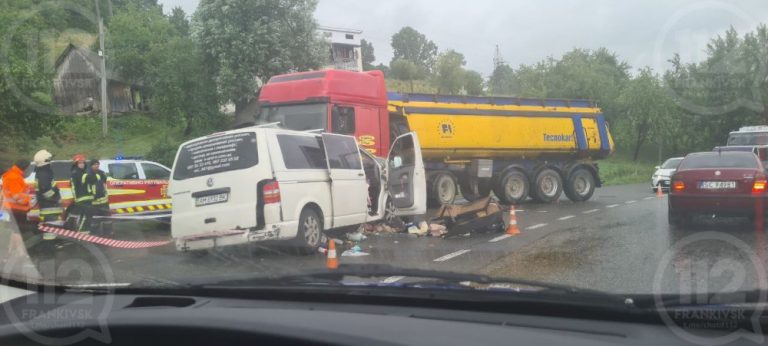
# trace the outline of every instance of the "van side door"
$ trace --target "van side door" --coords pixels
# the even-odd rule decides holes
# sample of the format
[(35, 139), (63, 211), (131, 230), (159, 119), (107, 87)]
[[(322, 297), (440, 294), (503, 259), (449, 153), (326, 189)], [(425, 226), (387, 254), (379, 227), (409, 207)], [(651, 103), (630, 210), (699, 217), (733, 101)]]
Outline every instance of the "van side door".
[(323, 134), (322, 138), (331, 179), (331, 194), (333, 210), (333, 228), (364, 223), (368, 209), (368, 187), (358, 147), (354, 137), (334, 134)]
[(418, 136), (413, 131), (396, 138), (393, 143), (389, 153), (386, 165), (386, 184), (388, 192), (396, 210), (396, 215), (422, 215), (426, 213), (426, 174)]

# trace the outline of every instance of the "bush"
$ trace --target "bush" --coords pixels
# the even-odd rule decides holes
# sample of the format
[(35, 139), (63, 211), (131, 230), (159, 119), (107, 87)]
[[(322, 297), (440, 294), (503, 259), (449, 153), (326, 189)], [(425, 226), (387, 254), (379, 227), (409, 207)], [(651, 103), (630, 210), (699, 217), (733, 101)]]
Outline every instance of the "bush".
[(175, 156), (179, 146), (180, 146), (181, 142), (174, 142), (168, 139), (169, 138), (165, 138), (151, 147), (150, 151), (146, 155), (146, 160), (157, 162), (167, 166), (172, 167)]

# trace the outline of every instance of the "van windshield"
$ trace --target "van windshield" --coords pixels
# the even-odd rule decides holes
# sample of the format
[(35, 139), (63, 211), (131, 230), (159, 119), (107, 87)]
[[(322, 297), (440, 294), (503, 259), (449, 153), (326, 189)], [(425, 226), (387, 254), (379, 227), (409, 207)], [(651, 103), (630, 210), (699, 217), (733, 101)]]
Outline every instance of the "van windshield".
[(203, 139), (186, 144), (180, 149), (173, 172), (173, 179), (178, 181), (201, 176), (249, 168), (258, 164), (258, 157), (256, 139), (256, 134), (251, 132), (220, 135)]
[(316, 104), (285, 105), (275, 106), (267, 106), (262, 108), (259, 120), (264, 123), (280, 123), (281, 127), (293, 130), (301, 131), (322, 129), (325, 130), (327, 125), (328, 105), (324, 103)]

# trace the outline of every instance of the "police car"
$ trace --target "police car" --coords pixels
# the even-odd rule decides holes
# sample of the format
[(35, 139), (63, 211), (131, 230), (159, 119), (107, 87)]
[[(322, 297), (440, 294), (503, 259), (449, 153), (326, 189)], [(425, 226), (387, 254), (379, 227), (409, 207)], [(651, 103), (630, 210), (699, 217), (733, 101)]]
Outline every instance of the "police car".
[[(108, 177), (109, 204), (113, 215), (126, 216), (169, 215), (172, 207), (168, 192), (168, 181), (171, 171), (168, 167), (155, 162), (140, 160), (125, 160), (111, 159), (109, 160), (100, 160), (100, 169), (104, 171)], [(60, 189), (63, 207), (72, 203), (73, 197), (70, 184), (72, 161), (66, 160), (51, 161), (56, 186)], [(34, 163), (25, 172), (25, 178), (30, 185), (34, 187), (35, 182)], [(34, 206), (27, 216), (28, 221), (39, 222), (39, 210)]]

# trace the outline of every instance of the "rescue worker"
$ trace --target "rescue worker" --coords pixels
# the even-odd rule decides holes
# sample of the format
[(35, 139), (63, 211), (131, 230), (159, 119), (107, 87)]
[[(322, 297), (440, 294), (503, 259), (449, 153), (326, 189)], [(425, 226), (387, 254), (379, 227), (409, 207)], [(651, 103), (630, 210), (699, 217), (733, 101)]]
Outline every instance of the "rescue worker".
[[(49, 152), (45, 150), (40, 150), (34, 156), (36, 178), (37, 187), (36, 192), (36, 196), (40, 210), (40, 223), (50, 222), (58, 220), (63, 211), (60, 205), (60, 193), (54, 182), (54, 175), (51, 166), (53, 155)], [(43, 240), (52, 240), (56, 238), (55, 233), (43, 232)]]
[(3, 208), (12, 213), (17, 221), (26, 219), (26, 214), (30, 208), (31, 198), (29, 194), (29, 187), (24, 178), (24, 173), (31, 163), (25, 160), (18, 160), (6, 173), (2, 175), (2, 192)]
[[(100, 169), (100, 161), (95, 159), (91, 161), (87, 181), (90, 192), (93, 196), (92, 209), (92, 216), (110, 216), (111, 214), (108, 198), (107, 181), (107, 174)], [(102, 227), (99, 228), (104, 235), (109, 235), (111, 232), (111, 222), (105, 221), (100, 223)]]
[(91, 208), (91, 204), (94, 198), (86, 181), (88, 176), (87, 166), (86, 168), (87, 161), (84, 155), (80, 154), (74, 156), (73, 161), (73, 165), (71, 169), (71, 184), (74, 202), (70, 207), (68, 217), (67, 228), (73, 228), (80, 232), (87, 233), (90, 229), (91, 217), (92, 213)]

